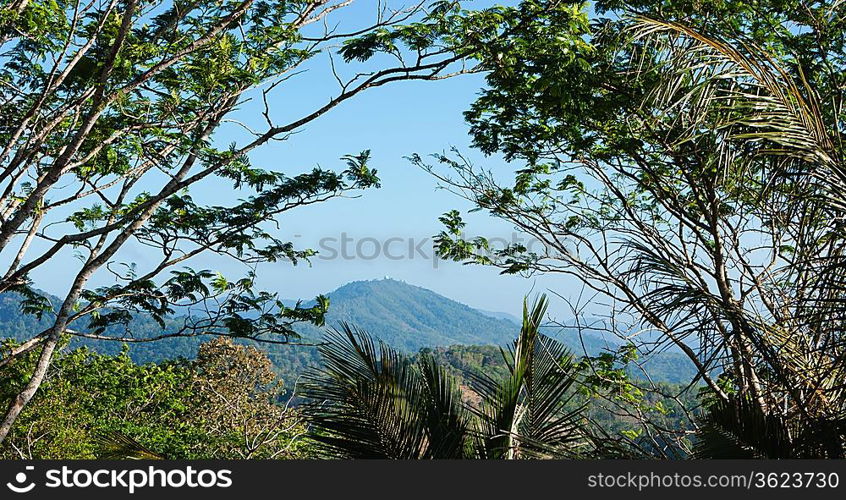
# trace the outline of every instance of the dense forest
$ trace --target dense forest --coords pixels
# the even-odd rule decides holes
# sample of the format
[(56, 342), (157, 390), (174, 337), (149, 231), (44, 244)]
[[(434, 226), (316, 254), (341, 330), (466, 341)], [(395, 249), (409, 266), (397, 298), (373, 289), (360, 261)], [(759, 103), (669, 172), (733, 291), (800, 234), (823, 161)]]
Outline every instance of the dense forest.
[[(322, 367), (318, 345), (285, 345), (277, 347), (250, 341), (231, 342), (207, 336), (137, 344), (97, 342), (68, 337), (38, 399), (20, 418), (28, 432), (10, 436), (4, 455), (8, 458), (108, 458), (121, 451), (153, 457), (182, 458), (308, 458), (315, 453), (304, 432), (306, 424), (297, 407), (307, 403), (297, 386), (308, 372)], [(470, 379), (480, 376), (505, 377), (509, 370), (500, 350), (515, 337), (521, 325), (510, 320), (497, 320), (424, 289), (393, 280), (376, 280), (349, 284), (327, 295), (335, 310), (348, 311), (344, 316), (328, 315), (330, 325), (347, 321), (371, 326), (373, 339), (398, 347), (410, 357), (430, 356), (451, 374), (469, 402), (477, 401)], [(248, 431), (261, 438), (252, 450), (242, 448), (236, 414), (212, 425), (206, 415), (217, 402), (197, 398), (210, 362), (227, 369), (216, 374), (220, 384), (242, 399), (252, 426)], [(691, 379), (693, 373), (678, 356), (656, 356), (671, 370), (648, 370), (668, 397), (658, 398), (656, 392), (647, 393), (642, 405), (674, 408), (673, 396), (680, 394), (693, 403), (696, 391), (667, 381)], [(17, 296), (0, 296), (0, 330), (8, 340), (26, 338), (25, 332), (35, 331), (49, 320), (19, 314), (21, 299)], [(615, 436), (637, 436), (625, 414), (594, 404), (585, 414), (592, 424)], [(613, 353), (620, 345), (589, 336), (579, 339), (574, 331), (555, 334), (573, 352), (596, 356)], [(469, 331), (468, 335), (455, 334), (432, 340), (409, 326), (424, 325), (424, 332), (434, 330), (427, 318), (463, 318), (447, 331)], [(31, 366), (32, 358), (3, 375), (2, 384), (7, 396)], [(139, 337), (154, 335), (161, 330), (152, 319), (136, 318), (130, 328)], [(676, 408), (663, 415), (667, 428), (685, 430), (689, 424)], [(375, 315), (356, 301), (362, 300), (403, 311), (401, 318), (385, 312)], [(573, 409), (596, 400), (587, 391), (570, 404)], [(279, 423), (269, 421), (266, 412), (285, 406)], [(316, 327), (302, 336), (319, 344), (323, 336)], [(271, 439), (260, 435), (274, 432), (273, 424), (287, 428)], [(226, 404), (214, 418), (220, 419), (234, 410)], [(421, 319), (410, 315), (415, 309), (428, 311)], [(402, 349), (412, 341), (421, 347), (417, 350)], [(55, 407), (66, 408), (66, 412), (52, 414)], [(627, 370), (634, 380), (639, 372)], [(488, 342), (483, 345), (469, 343), (480, 340)], [(449, 344), (463, 339), (464, 345)]]
[[(846, 155), (842, 133), (846, 87), (846, 2), (807, 0), (595, 0), (505, 0), (488, 6), (462, 0), (391, 1), (362, 4), (346, 0), (10, 0), (0, 7), (0, 450), (2, 458), (282, 458), (505, 459), (598, 458), (846, 458), (846, 282)], [(365, 216), (342, 204), (385, 187), (370, 145), (338, 153), (335, 166), (279, 160), (270, 149), (334, 118), (351, 100), (476, 77), (474, 97), (459, 109), (469, 140), (465, 149), (405, 152), (404, 164), (456, 203), (431, 214), (436, 258), (500, 275), (501, 286), (541, 276), (549, 287), (525, 293), (519, 318), (479, 311), (421, 288), (392, 280), (353, 282), (325, 295), (300, 298), (284, 277), (283, 265), (316, 266), (317, 250), (297, 243), (296, 227), (313, 206), (336, 207), (331, 222), (364, 221), (378, 233), (393, 207), (412, 201), (407, 195)], [(474, 230), (491, 223), (521, 236), (503, 247)], [(497, 286), (477, 289), (481, 305)], [(360, 134), (376, 148), (382, 137)]]
[[(303, 367), (284, 379), (266, 354), (252, 346), (238, 345), (223, 337), (200, 343), (193, 357), (138, 364), (129, 357), (127, 345), (117, 354), (99, 354), (86, 347), (63, 348), (47, 377), (42, 391), (20, 416), (20, 431), (12, 432), (2, 449), (2, 458), (40, 459), (145, 458), (189, 459), (204, 458), (309, 458), (319, 456), (320, 448), (307, 434), (308, 419), (303, 409), (313, 402), (295, 390), (299, 380), (319, 373), (320, 355), (311, 348)], [(695, 404), (695, 393), (682, 385), (659, 384), (660, 391), (640, 393), (621, 369), (616, 385), (587, 389), (588, 384), (564, 407), (564, 411), (579, 411), (590, 428), (636, 446), (640, 440), (638, 425), (626, 413), (634, 408), (654, 414), (665, 427), (686, 435), (691, 433), (690, 424), (677, 403), (679, 394), (688, 406)], [(412, 363), (428, 357), (446, 370), (468, 405), (479, 404), (473, 381), (481, 377), (508, 378), (509, 366), (499, 346), (467, 345), (423, 349), (407, 359)], [(30, 356), (0, 376), (0, 392), (7, 398), (31, 369), (34, 359)], [(611, 399), (626, 392), (625, 398), (616, 398), (630, 409), (599, 404), (596, 391)]]

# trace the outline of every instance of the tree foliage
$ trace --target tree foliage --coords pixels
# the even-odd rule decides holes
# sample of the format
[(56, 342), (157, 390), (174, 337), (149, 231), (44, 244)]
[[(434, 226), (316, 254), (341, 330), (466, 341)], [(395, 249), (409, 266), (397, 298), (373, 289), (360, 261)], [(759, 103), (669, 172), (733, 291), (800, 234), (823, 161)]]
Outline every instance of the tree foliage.
[(390, 458), (395, 459), (458, 458), (506, 459), (580, 456), (586, 449), (587, 438), (582, 428), (581, 407), (566, 409), (575, 394), (576, 371), (569, 351), (560, 343), (538, 332), (546, 310), (546, 298), (541, 298), (530, 310), (525, 309), (522, 329), (512, 348), (501, 353), (509, 371), (505, 377), (493, 378), (484, 373), (473, 375), (472, 387), (478, 396), (477, 405), (464, 402), (455, 378), (429, 354), (423, 353), (415, 360), (405, 357), (383, 343), (376, 344), (367, 333), (346, 325), (339, 331), (329, 332), (326, 345), (320, 348), (324, 366), (307, 376), (304, 395), (313, 400), (306, 412), (314, 429), (313, 438), (329, 456), (352, 458)]
[[(52, 366), (41, 390), (23, 412), (0, 452), (7, 459), (121, 459), (129, 457), (148, 458), (195, 459), (302, 458), (308, 456), (308, 448), (302, 437), (306, 429), (301, 416), (279, 399), (281, 389), (270, 369), (268, 359), (254, 348), (235, 345), (230, 339), (220, 338), (201, 345), (196, 361), (175, 360), (157, 364), (135, 364), (125, 352), (114, 356), (96, 354), (84, 348), (61, 352)], [(2, 373), (0, 389), (4, 397), (12, 396), (25, 383), (36, 358), (31, 354)]]
[[(72, 0), (21, 0), (5, 4), (0, 11), (0, 248), (8, 267), (0, 275), (0, 292), (15, 291), (27, 298), (22, 311), (28, 314), (56, 313), (51, 326), (4, 355), (4, 364), (36, 348), (40, 354), (29, 383), (11, 401), (0, 428), (1, 441), (46, 374), (61, 334), (133, 342), (209, 334), (284, 342), (297, 338), (292, 325), (302, 321), (320, 324), (328, 303), (319, 296), (312, 307), (286, 307), (275, 294), (255, 289), (255, 268), (259, 263), (306, 260), (315, 252), (293, 246), (274, 228), (280, 216), (300, 207), (380, 185), (367, 151), (342, 157), (344, 165), (336, 171), (318, 168), (298, 174), (292, 165), (252, 165), (250, 155), (258, 148), (285, 139), (344, 102), (368, 90), (403, 80), (433, 80), (474, 70), (473, 46), (502, 36), (513, 25), (532, 21), (518, 12), (499, 9), (468, 11), (457, 1), (432, 1), (396, 8), (378, 4), (372, 25), (330, 28), (352, 2), (337, 0), (109, 0), (101, 3)], [(338, 91), (299, 116), (282, 119), (274, 107), (289, 80), (327, 56)], [(72, 277), (55, 305), (34, 287), (30, 276), (60, 260)], [(204, 253), (230, 257), (247, 266), (244, 277), (226, 277), (214, 271), (188, 268), (191, 259)], [(158, 319), (162, 334), (138, 340), (127, 327), (121, 335), (106, 332), (110, 325), (127, 325), (140, 313)], [(163, 319), (177, 308), (192, 308), (187, 322), (175, 327)], [(233, 194), (206, 202), (199, 187), (214, 185)], [(255, 116), (242, 120), (239, 109), (257, 105)], [(145, 263), (132, 262), (131, 248), (145, 252)], [(92, 279), (106, 276), (114, 284), (90, 287)]]
[(754, 439), (743, 444), (759, 456), (841, 456), (844, 449), (843, 349), (843, 274), (842, 132), (844, 12), (842, 2), (696, 2), (674, 1), (596, 2), (597, 17), (590, 22), (578, 3), (562, 2), (539, 31), (520, 31), (487, 54), (482, 63), (491, 69), (487, 88), (466, 114), (477, 148), (522, 163), (510, 184), (460, 154), (438, 155), (434, 166), (418, 156), (412, 160), (438, 177), (444, 186), (535, 238), (541, 245), (492, 249), (484, 237), (468, 240), (460, 213), (444, 214), (445, 231), (438, 236), (441, 255), (458, 260), (501, 267), (505, 273), (557, 273), (573, 277), (585, 286), (582, 301), (572, 305), (577, 313), (592, 301), (611, 305), (604, 320), (580, 319), (585, 328), (610, 332), (635, 341), (642, 355), (678, 348), (691, 360), (709, 390), (710, 412), (706, 425), (742, 441), (770, 428), (773, 442), (787, 443), (775, 454)]

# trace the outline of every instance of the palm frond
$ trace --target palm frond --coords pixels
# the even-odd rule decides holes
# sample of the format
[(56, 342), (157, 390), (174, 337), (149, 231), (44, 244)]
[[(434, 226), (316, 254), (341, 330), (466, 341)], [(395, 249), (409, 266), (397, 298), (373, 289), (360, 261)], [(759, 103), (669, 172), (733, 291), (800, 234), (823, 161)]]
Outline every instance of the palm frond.
[(428, 448), (426, 454), (426, 458), (460, 458), (471, 453), (469, 448), (468, 435), (470, 427), (469, 414), (463, 404), (460, 392), (454, 380), (443, 367), (439, 366), (430, 355), (423, 355), (418, 365), (422, 375), (425, 389), (422, 401), (426, 422)]
[(110, 432), (96, 435), (94, 441), (98, 446), (97, 458), (104, 460), (165, 460), (164, 456), (149, 449), (130, 437), (120, 432)]
[(790, 418), (776, 411), (766, 412), (756, 405), (745, 399), (734, 398), (728, 402), (716, 401), (709, 405), (694, 448), (694, 457), (705, 459), (733, 459), (756, 458), (781, 459), (814, 458), (843, 458), (846, 441), (846, 419), (842, 414), (838, 417), (809, 420)]
[(483, 401), (476, 411), (485, 438), (483, 454), (488, 458), (533, 458), (577, 455), (584, 438), (580, 425), (583, 408), (574, 404), (576, 373), (571, 354), (563, 344), (539, 332), (548, 306), (547, 297), (541, 296), (529, 310), (528, 304), (524, 302), (522, 327), (518, 338), (510, 350), (503, 354), (509, 362), (510, 376), (498, 383), (486, 377), (477, 377), (475, 387)]
[(735, 399), (730, 402), (716, 401), (709, 406), (694, 451), (694, 457), (703, 459), (758, 458), (791, 458), (793, 449), (790, 434), (786, 421), (777, 415), (768, 415), (762, 412), (759, 407), (744, 400)]
[[(652, 48), (653, 64), (651, 69), (659, 74), (658, 82), (644, 104), (662, 112), (665, 119), (674, 120), (674, 131), (685, 131), (673, 139), (677, 144), (694, 140), (700, 135), (710, 133), (722, 134), (725, 139), (717, 142), (734, 144), (736, 150), (755, 153), (742, 155), (743, 161), (763, 157), (782, 157), (790, 160), (778, 163), (781, 170), (775, 178), (797, 179), (801, 182), (811, 181), (824, 195), (828, 204), (844, 214), (846, 202), (841, 193), (846, 192), (846, 173), (841, 152), (832, 138), (835, 128), (828, 125), (819, 102), (819, 97), (799, 68), (792, 74), (764, 50), (750, 42), (738, 39), (731, 43), (681, 24), (638, 15), (632, 23), (634, 38)], [(724, 159), (737, 163), (741, 160), (735, 155), (728, 154)]]
[(423, 354), (415, 362), (382, 343), (377, 345), (367, 333), (345, 324), (338, 330), (331, 330), (320, 350), (324, 367), (310, 371), (305, 377), (304, 396), (310, 400), (304, 409), (313, 429), (313, 439), (332, 457), (416, 459), (431, 458), (483, 458), (490, 459), (576, 456), (585, 440), (580, 426), (582, 407), (574, 403), (576, 372), (571, 355), (563, 344), (539, 333), (547, 308), (546, 297), (541, 297), (530, 310), (524, 301), (523, 327), (513, 346), (502, 354), (509, 367), (509, 376), (499, 380), (486, 375), (468, 375), (482, 401), (478, 407), (469, 408), (463, 403), (456, 381), (429, 355)]
[(418, 364), (381, 342), (377, 345), (367, 333), (344, 323), (340, 330), (331, 330), (319, 350), (323, 360), (323, 368), (309, 372), (305, 377), (304, 396), (312, 401), (306, 407), (306, 414), (316, 430), (313, 437), (329, 455), (347, 458), (381, 458), (404, 459), (437, 458), (461, 458), (465, 450), (467, 423), (456, 384), (446, 372), (425, 359)]
[[(713, 36), (706, 35), (682, 24), (638, 15), (633, 26), (636, 38), (650, 38), (672, 43), (672, 37), (681, 37), (691, 43), (684, 45), (663, 45), (666, 53), (661, 74), (667, 77), (665, 84), (658, 87), (649, 102), (667, 108), (688, 106), (695, 95), (708, 101), (700, 109), (742, 111), (723, 114), (713, 125), (725, 127), (735, 123), (743, 123), (752, 129), (734, 137), (751, 140), (760, 139), (784, 146), (784, 153), (813, 159), (817, 163), (836, 164), (834, 148), (821, 113), (816, 92), (803, 78), (799, 84), (767, 53), (749, 42), (737, 41), (732, 44)], [(714, 117), (701, 115), (703, 121)]]

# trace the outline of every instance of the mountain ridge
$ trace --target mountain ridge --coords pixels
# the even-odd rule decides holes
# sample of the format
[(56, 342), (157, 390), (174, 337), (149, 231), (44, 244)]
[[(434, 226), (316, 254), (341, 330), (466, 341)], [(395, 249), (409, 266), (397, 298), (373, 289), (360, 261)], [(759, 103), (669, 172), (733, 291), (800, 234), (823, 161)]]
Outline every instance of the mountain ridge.
[[(519, 319), (506, 314), (479, 310), (425, 288), (394, 279), (352, 281), (326, 294), (331, 300), (325, 328), (306, 325), (297, 328), (307, 343), (319, 341), (326, 328), (339, 328), (344, 321), (368, 332), (374, 337), (408, 354), (413, 354), (424, 348), (442, 348), (452, 346), (488, 345), (501, 346), (514, 341), (520, 328)], [(129, 346), (129, 354), (137, 362), (154, 362), (181, 357), (190, 358), (195, 356), (198, 344), (209, 338), (196, 337), (170, 339), (147, 343), (134, 343)], [(0, 294), (0, 336), (23, 340), (46, 328), (48, 319), (37, 320), (19, 312), (20, 299), (9, 293)], [(298, 376), (307, 367), (320, 363), (315, 347), (257, 344), (271, 358), (281, 375), (288, 380)], [(548, 334), (563, 341), (578, 356), (584, 353), (582, 343), (589, 356), (616, 349), (619, 345), (588, 334), (579, 338), (577, 332), (564, 329), (548, 329)], [(655, 366), (661, 373), (660, 378), (671, 382), (688, 381), (692, 378), (692, 370), (677, 353), (665, 353), (648, 362), (648, 366)], [(85, 346), (102, 353), (115, 354), (123, 348), (122, 343), (74, 339), (72, 346)], [(150, 319), (141, 317), (133, 320), (131, 326), (133, 333), (139, 337), (156, 335), (158, 326)]]
[[(352, 281), (327, 294), (330, 304), (325, 323), (331, 327), (337, 327), (343, 322), (352, 324), (398, 349), (408, 352), (415, 352), (421, 348), (454, 345), (484, 344), (503, 345), (511, 341), (516, 335), (514, 322), (491, 317), (469, 306), (422, 287), (393, 279), (385, 279)], [(309, 334), (318, 333), (314, 327), (304, 326), (303, 331)]]

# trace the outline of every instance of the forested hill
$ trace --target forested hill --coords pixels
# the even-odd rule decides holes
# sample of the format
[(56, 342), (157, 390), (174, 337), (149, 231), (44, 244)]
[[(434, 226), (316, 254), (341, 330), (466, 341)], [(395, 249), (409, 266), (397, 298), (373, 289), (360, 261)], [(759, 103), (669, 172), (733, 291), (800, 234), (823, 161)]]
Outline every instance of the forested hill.
[[(427, 289), (390, 279), (351, 282), (329, 293), (330, 305), (326, 326), (331, 327), (347, 322), (367, 331), (375, 337), (407, 353), (414, 353), (424, 347), (443, 347), (457, 345), (504, 345), (515, 338), (519, 329), (516, 319), (505, 314), (479, 311)], [(47, 327), (47, 319), (39, 321), (20, 312), (18, 295), (0, 293), (0, 337), (25, 339)], [(130, 354), (136, 362), (158, 361), (180, 357), (193, 358), (203, 338), (180, 338), (148, 343), (135, 343), (130, 346)], [(289, 381), (307, 367), (319, 362), (315, 348), (272, 345), (262, 345), (281, 374)], [(655, 379), (674, 382), (690, 381), (692, 370), (679, 354), (665, 353), (650, 362), (651, 374)], [(136, 338), (158, 334), (160, 328), (152, 320), (140, 318), (133, 321), (131, 327)], [(118, 342), (92, 342), (75, 340), (74, 345), (87, 345), (100, 352), (114, 354), (123, 347)], [(583, 354), (581, 342), (575, 332), (549, 332), (570, 346), (577, 355)], [(597, 337), (584, 336), (584, 345), (590, 355), (595, 355), (611, 346)], [(312, 326), (304, 326), (300, 329), (307, 340), (318, 340), (323, 330)]]
[[(513, 340), (516, 335), (514, 322), (503, 319), (498, 319), (424, 288), (391, 279), (351, 282), (328, 294), (331, 301), (326, 325), (336, 326), (343, 322), (347, 322), (367, 331), (375, 337), (403, 351), (414, 352), (423, 347), (444, 346), (458, 344), (484, 344), (503, 345)], [(316, 328), (304, 328), (307, 333), (314, 334), (318, 333)]]
[[(463, 344), (504, 345), (516, 336), (516, 325), (511, 321), (495, 318), (426, 289), (395, 280), (385, 279), (349, 283), (328, 294), (330, 301), (330, 310), (327, 316), (326, 327), (338, 326), (343, 322), (351, 323), (400, 350), (412, 353), (423, 347), (433, 347)], [(20, 296), (14, 293), (0, 294), (0, 336), (23, 340), (48, 327), (51, 319), (48, 313), (41, 321), (20, 311)], [(130, 345), (130, 354), (136, 362), (158, 361), (180, 357), (193, 357), (200, 342), (204, 340), (200, 337), (171, 339), (150, 343), (135, 343)], [(292, 363), (298, 368), (317, 358), (311, 350), (293, 349), (286, 346), (265, 345), (271, 357), (283, 367)], [(144, 316), (134, 319), (130, 326), (134, 336), (141, 338), (160, 334), (159, 325)], [(74, 339), (73, 345), (87, 345), (100, 352), (114, 354), (122, 348), (121, 343)], [(309, 325), (300, 325), (297, 329), (309, 340), (317, 340), (322, 334), (322, 329)], [(56, 305), (61, 301), (56, 298), (50, 298)], [(180, 318), (174, 318), (173, 322), (178, 323)]]

